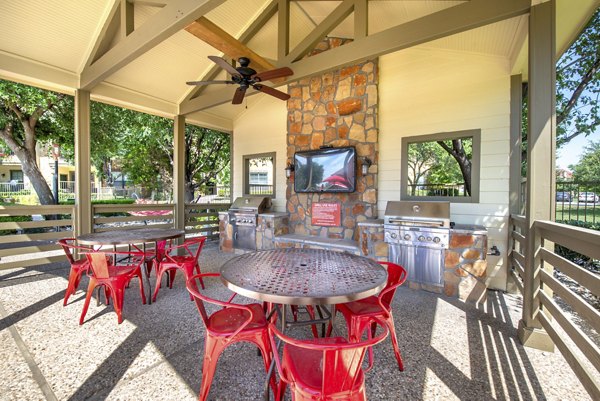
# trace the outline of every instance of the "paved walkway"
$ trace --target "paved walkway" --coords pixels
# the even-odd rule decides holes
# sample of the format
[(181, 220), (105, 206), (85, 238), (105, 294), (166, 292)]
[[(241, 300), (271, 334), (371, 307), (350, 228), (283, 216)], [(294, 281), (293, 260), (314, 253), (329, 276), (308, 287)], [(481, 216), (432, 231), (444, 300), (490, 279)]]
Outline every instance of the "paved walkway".
[[(65, 308), (62, 303), (68, 269), (67, 264), (56, 264), (37, 271), (0, 271), (0, 400), (196, 400), (200, 385), (204, 330), (194, 304), (189, 299), (180, 274), (171, 289), (161, 289), (156, 303), (142, 306), (135, 280), (126, 294), (123, 324), (119, 325), (112, 307), (91, 303), (84, 326), (78, 325), (85, 292), (79, 291)], [(522, 347), (515, 335), (521, 306), (519, 297), (490, 291), (487, 304), (479, 309), (447, 297), (401, 288), (394, 301), (394, 310), (399, 341), (406, 367), (405, 372), (398, 372), (389, 339), (375, 348), (376, 367), (367, 374), (368, 399), (372, 401), (407, 400), (585, 400), (590, 398), (559, 353), (547, 353)], [(261, 359), (251, 345), (235, 344), (221, 356), (210, 396), (210, 400), (259, 400), (265, 375)], [(202, 271), (218, 271), (219, 266), (231, 256), (219, 253), (214, 243), (202, 250)], [(222, 293), (226, 289), (220, 286), (211, 290)]]

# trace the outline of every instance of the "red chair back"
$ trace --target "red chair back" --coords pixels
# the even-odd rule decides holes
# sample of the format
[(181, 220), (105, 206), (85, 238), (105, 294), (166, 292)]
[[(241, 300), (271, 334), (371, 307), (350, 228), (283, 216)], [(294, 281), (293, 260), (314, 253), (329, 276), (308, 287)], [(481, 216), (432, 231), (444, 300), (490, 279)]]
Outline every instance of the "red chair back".
[(87, 253), (86, 256), (90, 264), (90, 268), (91, 268), (94, 275), (98, 278), (108, 278), (109, 276), (108, 261), (105, 252), (98, 252), (96, 253)]
[[(271, 347), (276, 351), (275, 335), (285, 343), (282, 360), (279, 359), (279, 354), (275, 356), (276, 365), (280, 376), (283, 381), (297, 387), (305, 383), (309, 383), (313, 386), (320, 384), (320, 388), (310, 388), (308, 392), (320, 391), (320, 397), (325, 397), (338, 394), (346, 394), (346, 399), (360, 399), (360, 397), (354, 398), (353, 390), (358, 391), (364, 391), (360, 383), (364, 380), (362, 365), (366, 350), (370, 347), (384, 340), (390, 332), (384, 322), (376, 320), (382, 331), (378, 336), (359, 342), (350, 343), (340, 337), (333, 337), (305, 340), (300, 340), (289, 337), (279, 331), (273, 323), (269, 324)], [(316, 351), (318, 359), (314, 359)]]
[(405, 269), (401, 266), (390, 262), (378, 262), (382, 265), (385, 266), (388, 274), (388, 277), (386, 286), (378, 296), (382, 305), (388, 310), (394, 297), (397, 287), (401, 286), (407, 279), (407, 273)]
[(71, 249), (82, 250), (89, 253), (91, 248), (78, 245), (76, 245), (76, 238), (65, 238), (59, 240), (58, 243), (63, 249), (67, 258), (71, 264), (77, 263), (75, 259)]
[[(170, 260), (170, 253), (178, 249), (183, 248), (185, 249), (189, 257), (190, 257), (197, 261), (201, 253), (204, 244), (206, 240), (206, 237), (202, 236), (185, 240), (182, 245), (176, 245), (169, 247), (166, 251), (166, 258)], [(193, 252), (191, 247), (197, 244), (198, 248)]]

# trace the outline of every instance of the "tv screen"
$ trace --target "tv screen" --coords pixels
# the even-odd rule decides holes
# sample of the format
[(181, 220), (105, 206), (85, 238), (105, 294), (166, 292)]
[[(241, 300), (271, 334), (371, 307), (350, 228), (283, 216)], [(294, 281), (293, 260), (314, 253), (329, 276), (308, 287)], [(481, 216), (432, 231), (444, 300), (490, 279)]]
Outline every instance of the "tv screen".
[(356, 152), (354, 147), (346, 147), (342, 148), (329, 148), (295, 153), (294, 158), (294, 188), (295, 192), (305, 193), (318, 192), (354, 192), (356, 181)]

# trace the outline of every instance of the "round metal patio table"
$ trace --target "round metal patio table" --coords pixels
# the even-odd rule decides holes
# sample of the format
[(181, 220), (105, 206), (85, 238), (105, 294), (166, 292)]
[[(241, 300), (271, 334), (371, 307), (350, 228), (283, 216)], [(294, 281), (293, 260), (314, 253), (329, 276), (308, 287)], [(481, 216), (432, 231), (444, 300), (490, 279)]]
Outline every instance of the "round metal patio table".
[[(116, 245), (129, 245), (139, 243), (143, 243), (143, 251), (145, 254), (145, 245), (146, 243), (178, 238), (184, 236), (185, 230), (158, 228), (141, 228), (143, 229), (119, 230), (113, 230), (95, 233), (91, 233), (82, 235), (77, 238), (78, 243), (84, 245), (111, 245), (116, 249)], [(152, 290), (149, 275), (146, 274), (148, 293), (148, 302), (151, 303), (151, 298)]]
[(313, 249), (288, 248), (262, 251), (243, 254), (228, 261), (221, 268), (221, 279), (228, 288), (237, 293), (255, 299), (279, 304), (302, 305), (329, 305), (354, 301), (379, 293), (386, 286), (387, 272), (380, 264), (371, 259), (343, 252)]
[[(314, 249), (289, 248), (261, 251), (243, 254), (228, 261), (221, 268), (221, 280), (230, 290), (247, 297), (276, 304), (284, 304), (281, 315), (282, 331), (285, 331), (286, 320), (285, 305), (329, 305), (332, 311), (335, 304), (355, 301), (377, 294), (385, 287), (387, 280), (387, 271), (374, 260), (348, 253)], [(269, 379), (273, 371), (275, 362), (273, 361), (268, 371), (264, 389), (263, 399), (269, 400)], [(333, 324), (333, 313), (330, 313), (330, 323)]]

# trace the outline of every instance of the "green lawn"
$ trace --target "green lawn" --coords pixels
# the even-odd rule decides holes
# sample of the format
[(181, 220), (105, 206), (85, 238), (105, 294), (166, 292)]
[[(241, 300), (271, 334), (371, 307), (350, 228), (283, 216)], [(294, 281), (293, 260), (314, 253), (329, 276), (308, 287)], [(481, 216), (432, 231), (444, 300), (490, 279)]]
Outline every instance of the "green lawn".
[(564, 204), (560, 202), (557, 202), (556, 207), (556, 220), (575, 220), (591, 222), (600, 222), (600, 204), (587, 204), (583, 203), (575, 204)]

